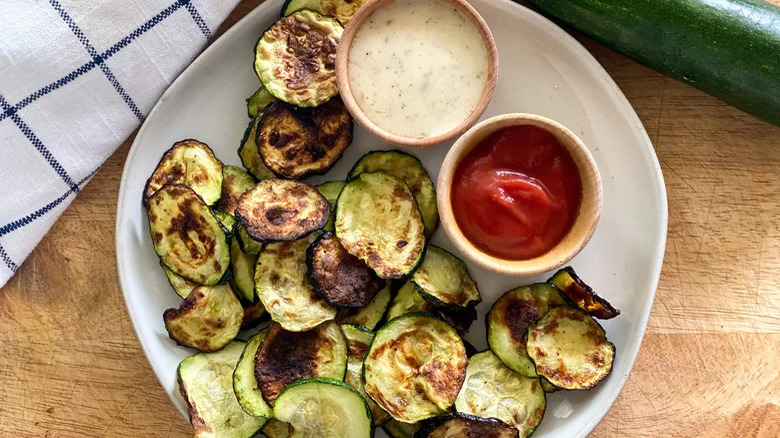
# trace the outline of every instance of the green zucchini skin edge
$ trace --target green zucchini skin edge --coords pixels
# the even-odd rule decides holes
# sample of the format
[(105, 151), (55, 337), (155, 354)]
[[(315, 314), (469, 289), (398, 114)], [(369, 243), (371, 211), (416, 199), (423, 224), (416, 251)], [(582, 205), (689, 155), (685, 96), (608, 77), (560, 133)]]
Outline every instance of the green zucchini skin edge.
[(535, 7), (597, 40), (668, 76), (687, 83), (728, 103), (773, 124), (780, 126), (780, 16), (780, 8), (762, 0), (659, 0), (653, 1), (617, 0), (529, 0)]
[[(459, 258), (450, 252), (438, 246), (427, 244), (422, 259), (410, 277), (410, 281), (414, 284), (415, 288), (422, 298), (433, 306), (447, 310), (456, 311), (462, 311), (467, 308), (477, 306), (482, 300), (481, 295), (475, 282), (469, 273), (466, 264)], [(456, 261), (458, 268), (462, 268), (462, 272), (456, 272), (456, 274), (465, 274), (467, 281), (471, 283), (476, 293), (476, 298), (469, 299), (464, 305), (445, 302), (438, 297), (426, 291), (424, 287), (419, 284), (418, 275), (422, 275), (422, 269), (425, 264), (426, 256), (432, 252), (439, 252), (444, 257)], [(432, 270), (443, 270), (441, 266), (434, 266)]]
[(518, 438), (519, 432), (513, 427), (496, 418), (485, 418), (473, 415), (457, 412), (455, 413), (449, 413), (422, 422), (420, 429), (416, 432), (413, 438), (426, 438), (434, 431), (443, 424), (456, 419), (462, 419), (473, 422), (490, 423), (501, 425), (509, 429), (515, 429), (515, 437)]

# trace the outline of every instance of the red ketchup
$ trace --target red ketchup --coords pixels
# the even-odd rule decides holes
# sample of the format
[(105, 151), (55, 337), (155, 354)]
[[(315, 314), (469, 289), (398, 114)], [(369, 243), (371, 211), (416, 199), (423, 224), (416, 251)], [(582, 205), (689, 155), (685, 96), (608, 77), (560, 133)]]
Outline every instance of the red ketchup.
[(531, 259), (547, 252), (560, 242), (572, 227), (581, 202), (582, 193), (579, 170), (570, 154), (549, 131), (535, 126), (526, 125), (501, 129), (483, 140), (462, 159), (455, 171), (451, 195), (454, 215), (460, 229), (471, 242), (485, 252), (498, 258), (518, 260)]

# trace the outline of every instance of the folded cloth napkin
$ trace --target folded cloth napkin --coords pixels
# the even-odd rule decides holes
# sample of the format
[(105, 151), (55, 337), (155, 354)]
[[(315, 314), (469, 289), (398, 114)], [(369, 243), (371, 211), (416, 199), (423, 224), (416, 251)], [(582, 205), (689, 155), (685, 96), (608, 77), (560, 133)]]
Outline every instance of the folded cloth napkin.
[(143, 120), (164, 90), (203, 48), (213, 33), (239, 0), (0, 0), (0, 288), (4, 285), (98, 168)]

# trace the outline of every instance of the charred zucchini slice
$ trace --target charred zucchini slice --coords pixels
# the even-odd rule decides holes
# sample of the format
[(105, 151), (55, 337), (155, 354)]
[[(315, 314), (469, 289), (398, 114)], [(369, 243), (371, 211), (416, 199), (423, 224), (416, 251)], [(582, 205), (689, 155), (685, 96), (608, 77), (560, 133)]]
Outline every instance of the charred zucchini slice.
[(255, 270), (255, 291), (273, 320), (286, 329), (292, 331), (306, 331), (324, 322), (335, 318), (336, 309), (317, 295), (307, 278), (305, 260), (307, 247), (317, 237), (313, 235), (294, 242), (280, 242), (268, 244), (259, 256)]
[(183, 184), (193, 189), (203, 200), (208, 205), (212, 205), (220, 198), (223, 176), (222, 171), (223, 165), (216, 157), (210, 147), (206, 144), (194, 139), (187, 139), (175, 143), (162, 157), (152, 175), (147, 181), (144, 193), (145, 204), (161, 188), (167, 184)]
[(351, 324), (361, 326), (369, 330), (374, 330), (385, 315), (392, 296), (391, 291), (391, 281), (386, 281), (384, 288), (378, 292), (372, 301), (364, 307), (359, 309), (341, 309), (337, 314), (336, 320), (343, 324)]
[(389, 151), (375, 151), (365, 154), (354, 166), (351, 170), (348, 177), (350, 179), (357, 177), (360, 173), (383, 171), (401, 179), (407, 184), (419, 207), (424, 225), (426, 238), (430, 238), (438, 227), (439, 219), (435, 189), (428, 173), (417, 158), (409, 154), (396, 150)]
[(325, 173), (332, 167), (351, 143), (353, 134), (353, 122), (351, 116), (340, 98), (336, 97), (316, 108), (299, 108), (283, 102), (276, 102), (267, 108), (258, 129), (256, 141), (262, 158), (267, 167), (280, 177), (291, 179), (300, 179), (313, 175)]
[(528, 328), (527, 352), (535, 364), (537, 373), (546, 378), (556, 387), (572, 390), (584, 390), (593, 388), (611, 372), (615, 353), (615, 346), (607, 340), (605, 331), (592, 317), (582, 311), (568, 307), (556, 307), (551, 310), (540, 320)]
[(180, 345), (196, 349), (205, 352), (210, 352), (219, 350), (236, 338), (241, 326), (244, 314), (244, 310), (241, 304), (232, 291), (229, 285), (223, 284), (214, 286), (198, 286), (184, 299), (178, 309), (172, 308), (166, 310), (163, 315), (165, 326), (170, 338)]
[(177, 371), (177, 381), (180, 392), (186, 404), (190, 420), (194, 430), (194, 436), (200, 438), (249, 438), (255, 435), (265, 424), (267, 418), (250, 416), (243, 411), (237, 400), (233, 390), (232, 379), (233, 371), (244, 349), (244, 342), (232, 342), (220, 351), (212, 353), (199, 353), (184, 359), (180, 364)]
[(467, 307), (474, 306), (482, 300), (476, 284), (467, 271), (465, 263), (450, 253), (438, 247), (429, 244), (422, 262), (411, 278), (419, 293), (425, 300), (438, 307), (454, 307), (454, 311)]
[[(255, 186), (255, 181), (246, 171), (236, 166), (226, 164), (223, 168), (222, 193), (221, 197), (215, 207), (220, 210), (232, 216), (235, 210), (238, 206), (238, 202), (241, 195)], [(232, 229), (232, 226), (227, 228)]]
[(164, 271), (169, 282), (175, 293), (182, 298), (186, 298), (193, 289), (199, 285), (184, 278), (180, 276), (172, 271), (161, 262), (160, 264)]
[(496, 418), (512, 426), (516, 427), (521, 438), (530, 436), (542, 420), (546, 406), (546, 398), (538, 378), (528, 378), (515, 373), (505, 366), (497, 356), (489, 350), (470, 357), (465, 380), (455, 403), (455, 408), (459, 412), (486, 418)]
[(464, 308), (455, 310), (447, 309), (440, 309), (442, 308), (435, 309), (434, 313), (451, 326), (462, 336), (466, 336), (472, 324), (478, 317), (476, 309), (473, 307)]
[(392, 419), (382, 427), (385, 432), (386, 432), (389, 437), (394, 438), (413, 438), (416, 432), (420, 429), (421, 425), (420, 423), (412, 423), (412, 424), (400, 422)]
[(265, 108), (271, 103), (276, 100), (262, 85), (260, 88), (247, 99), (247, 110), (249, 118), (253, 118), (264, 111)]
[(272, 406), (282, 390), (290, 384), (301, 379), (312, 377), (328, 377), (342, 380), (345, 374), (347, 366), (347, 346), (343, 333), (335, 322), (326, 322), (306, 332), (293, 332), (285, 330), (278, 324), (271, 325), (264, 341), (260, 344), (255, 357), (255, 377), (264, 399)]
[(348, 350), (348, 358), (347, 371), (344, 381), (353, 388), (365, 398), (370, 408), (374, 421), (375, 425), (380, 426), (389, 421), (392, 417), (380, 407), (366, 394), (363, 381), (363, 363), (374, 337), (374, 333), (362, 327), (348, 324), (340, 325), (347, 342)]
[(483, 418), (471, 415), (460, 413), (448, 414), (424, 422), (421, 428), (414, 436), (414, 438), (518, 438), (519, 434), (517, 429), (495, 418)]
[(272, 417), (265, 425), (262, 430), (263, 435), (268, 438), (290, 438), (294, 432), (290, 424), (278, 420)]
[(597, 294), (594, 290), (578, 277), (572, 267), (565, 267), (557, 272), (548, 282), (555, 286), (576, 306), (590, 315), (597, 318), (604, 319), (610, 319), (619, 315), (620, 311), (616, 309), (606, 300)]
[(434, 307), (423, 299), (418, 292), (415, 286), (411, 281), (407, 281), (397, 292), (389, 306), (387, 314), (387, 319), (392, 320), (404, 314), (415, 312), (422, 312), (433, 311)]
[(345, 181), (331, 181), (318, 185), (317, 188), (320, 192), (328, 201), (331, 205), (331, 213), (327, 223), (323, 229), (326, 231), (335, 231), (334, 223), (335, 219), (335, 205), (341, 191), (345, 184)]
[(408, 187), (402, 180), (383, 172), (362, 173), (354, 179), (348, 182), (342, 190), (337, 202), (335, 227), (337, 236), (346, 250), (362, 260), (382, 278), (389, 279), (399, 279), (409, 275), (420, 262), (425, 244), (424, 228), (417, 204)]
[(539, 283), (517, 288), (504, 293), (494, 304), (486, 318), (488, 344), (493, 352), (512, 370), (526, 377), (537, 377), (536, 370), (526, 351), (527, 332), (528, 326), (540, 319), (553, 307), (563, 306), (567, 304), (556, 288), (546, 283)]
[(389, 322), (378, 331), (364, 363), (365, 392), (397, 420), (412, 423), (439, 415), (452, 405), (465, 377), (467, 360), (464, 345), (455, 330), (441, 320), (424, 313), (414, 313), (401, 316)]
[(242, 330), (254, 327), (255, 326), (267, 318), (267, 313), (263, 305), (260, 301), (247, 305), (244, 309), (244, 316), (242, 322), (241, 328)]
[(260, 123), (262, 116), (258, 115), (253, 119), (250, 122), (244, 133), (238, 152), (242, 164), (248, 171), (248, 172), (258, 180), (270, 179), (275, 177), (274, 173), (266, 166), (261, 157), (256, 142), (256, 138), (257, 128)]
[(326, 301), (333, 305), (353, 308), (366, 306), (386, 284), (386, 280), (379, 278), (374, 271), (359, 259), (346, 251), (333, 233), (328, 232), (321, 235), (308, 247), (306, 260), (307, 266), (307, 275), (316, 292)]
[(258, 255), (261, 251), (264, 243), (251, 238), (248, 234), (245, 227), (238, 220), (234, 227), (234, 232), (233, 234), (241, 250), (245, 253), (251, 255)]
[(206, 204), (190, 187), (182, 184), (170, 184), (162, 187), (150, 198), (147, 212), (154, 249), (164, 264), (175, 273), (189, 281), (200, 284), (211, 285), (216, 284), (226, 272), (230, 261), (230, 253), (227, 236), (220, 223)]
[(287, 0), (282, 8), (282, 16), (288, 15), (296, 11), (307, 9), (315, 11), (323, 15), (332, 16), (345, 26), (361, 6), (369, 0)]
[(275, 23), (262, 35), (255, 48), (255, 71), (267, 91), (279, 100), (301, 107), (316, 107), (326, 102), (338, 93), (335, 71), (335, 62), (336, 50), (343, 31), (342, 25), (334, 19), (309, 10), (302, 10), (280, 19)]
[(327, 378), (310, 378), (291, 384), (279, 396), (274, 406), (274, 417), (291, 425), (294, 430), (293, 437), (343, 438), (372, 438), (374, 426), (369, 408), (364, 398), (350, 386), (338, 380)]
[(247, 302), (252, 303), (256, 301), (254, 286), (254, 272), (257, 259), (257, 255), (245, 254), (240, 248), (236, 238), (231, 243), (231, 251), (232, 283), (236, 292)]
[(248, 236), (258, 241), (293, 241), (308, 235), (312, 232), (323, 227), (326, 223), (330, 213), (330, 204), (314, 187), (300, 182), (275, 179), (261, 181), (252, 189), (241, 196), (236, 213), (238, 219), (245, 228)]
[(249, 339), (240, 357), (233, 373), (233, 388), (239, 403), (244, 411), (248, 414), (257, 417), (264, 417), (269, 418), (273, 416), (273, 410), (264, 400), (257, 381), (255, 377), (255, 358), (257, 350), (265, 338), (267, 333), (267, 329), (261, 331)]

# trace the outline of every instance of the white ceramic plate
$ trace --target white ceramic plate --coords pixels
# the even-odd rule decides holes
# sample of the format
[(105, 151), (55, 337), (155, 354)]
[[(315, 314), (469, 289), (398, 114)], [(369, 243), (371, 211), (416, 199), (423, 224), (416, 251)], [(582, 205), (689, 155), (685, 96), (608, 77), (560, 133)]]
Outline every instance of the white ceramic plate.
[[(590, 244), (570, 263), (580, 275), (623, 313), (617, 318), (602, 323), (610, 339), (616, 344), (617, 354), (612, 374), (594, 390), (586, 392), (560, 392), (549, 395), (547, 413), (534, 437), (585, 437), (601, 420), (617, 397), (630, 372), (640, 346), (660, 274), (667, 227), (667, 201), (661, 172), (648, 136), (628, 101), (602, 67), (578, 42), (548, 20), (526, 8), (506, 0), (475, 0), (471, 1), (492, 29), (500, 55), (500, 72), (494, 98), (483, 117), (510, 112), (537, 113), (559, 121), (579, 135), (595, 157), (604, 182), (604, 206), (601, 220)], [(192, 137), (207, 142), (224, 163), (240, 164), (236, 151), (248, 121), (244, 101), (260, 84), (253, 70), (253, 47), (260, 34), (278, 18), (282, 0), (268, 0), (238, 23), (210, 47), (174, 82), (157, 104), (137, 136), (125, 165), (118, 201), (116, 243), (120, 283), (135, 330), (154, 371), (178, 408), (185, 414), (183, 402), (175, 390), (175, 376), (178, 363), (194, 351), (176, 346), (168, 337), (162, 321), (162, 312), (181, 303), (167, 282), (151, 244), (147, 220), (140, 201), (144, 185), (163, 152), (176, 140)], [(478, 310), (480, 316), (467, 338), (479, 349), (486, 348), (484, 315), (502, 292), (517, 286), (545, 279), (549, 276), (522, 279), (498, 276), (471, 265), (469, 269), (478, 284), (484, 299)], [(391, 148), (355, 126), (354, 141), (337, 165), (324, 177), (311, 178), (312, 183), (343, 178), (357, 159), (369, 150)], [(450, 143), (410, 152), (420, 158), (435, 182), (439, 167)], [(450, 251), (454, 249), (441, 228), (432, 240)]]

